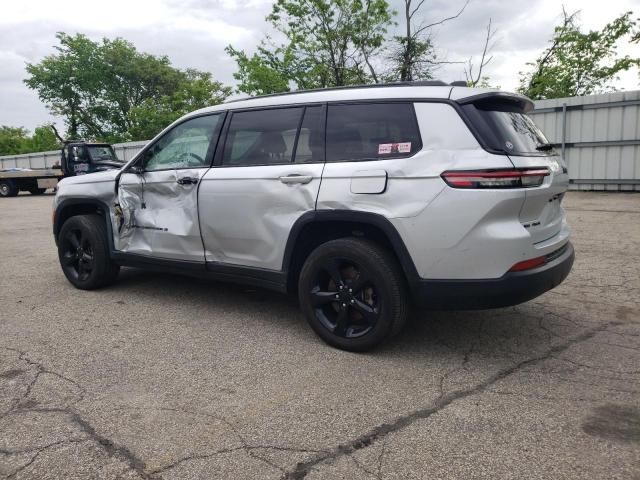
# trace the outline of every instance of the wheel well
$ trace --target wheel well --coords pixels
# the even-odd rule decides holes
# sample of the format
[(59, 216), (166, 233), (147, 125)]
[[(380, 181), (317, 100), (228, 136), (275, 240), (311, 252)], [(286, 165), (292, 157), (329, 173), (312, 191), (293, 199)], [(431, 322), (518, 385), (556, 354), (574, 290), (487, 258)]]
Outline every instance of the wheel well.
[(104, 215), (104, 209), (99, 205), (91, 203), (75, 203), (70, 205), (64, 206), (57, 212), (55, 217), (54, 232), (56, 239), (62, 227), (67, 220), (73, 216), (91, 214), (95, 214)]
[(287, 272), (287, 292), (297, 292), (298, 278), (305, 261), (312, 251), (320, 245), (329, 241), (346, 237), (364, 238), (377, 244), (391, 252), (402, 267), (405, 275), (410, 275), (408, 269), (414, 268), (412, 262), (410, 268), (406, 263), (406, 259), (399, 257), (397, 249), (383, 229), (377, 226), (362, 222), (348, 221), (318, 221), (305, 224), (295, 239), (295, 245), (288, 264)]

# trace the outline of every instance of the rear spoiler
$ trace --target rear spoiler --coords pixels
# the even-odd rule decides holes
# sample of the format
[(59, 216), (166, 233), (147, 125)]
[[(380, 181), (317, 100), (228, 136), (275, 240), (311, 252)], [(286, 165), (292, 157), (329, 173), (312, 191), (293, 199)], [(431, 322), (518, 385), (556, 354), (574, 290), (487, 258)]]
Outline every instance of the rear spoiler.
[(479, 108), (485, 110), (513, 111), (521, 113), (527, 113), (534, 109), (534, 102), (527, 97), (515, 93), (499, 92), (487, 92), (475, 95), (456, 100), (457, 104), (464, 105), (471, 104), (475, 105)]

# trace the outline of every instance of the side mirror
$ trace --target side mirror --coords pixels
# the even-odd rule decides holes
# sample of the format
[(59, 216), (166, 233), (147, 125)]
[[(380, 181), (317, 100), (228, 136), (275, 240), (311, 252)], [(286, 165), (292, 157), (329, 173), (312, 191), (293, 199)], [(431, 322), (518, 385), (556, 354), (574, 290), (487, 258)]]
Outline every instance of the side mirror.
[(140, 166), (135, 164), (131, 166), (127, 169), (128, 174), (129, 173), (138, 174), (138, 175), (144, 173), (144, 169)]

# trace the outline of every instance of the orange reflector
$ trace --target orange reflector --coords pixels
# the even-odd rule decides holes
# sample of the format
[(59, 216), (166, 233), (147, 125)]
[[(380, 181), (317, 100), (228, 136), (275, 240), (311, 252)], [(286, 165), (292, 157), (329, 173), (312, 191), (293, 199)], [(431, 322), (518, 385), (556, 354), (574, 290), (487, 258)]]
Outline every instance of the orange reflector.
[(520, 262), (513, 265), (509, 271), (513, 272), (522, 271), (538, 267), (544, 265), (546, 262), (546, 256), (542, 256), (535, 258), (531, 259)]

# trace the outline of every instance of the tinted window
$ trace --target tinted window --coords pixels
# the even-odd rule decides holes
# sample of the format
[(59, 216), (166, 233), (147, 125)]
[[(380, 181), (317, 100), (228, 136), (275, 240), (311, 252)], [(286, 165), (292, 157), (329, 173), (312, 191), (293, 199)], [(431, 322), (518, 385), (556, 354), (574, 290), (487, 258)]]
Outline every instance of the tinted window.
[(216, 139), (219, 134), (223, 116), (221, 113), (192, 119), (180, 124), (161, 137), (145, 154), (145, 170), (149, 171), (171, 169), (196, 168), (208, 166), (210, 162), (206, 159), (209, 146), (212, 139)]
[(510, 108), (508, 104), (494, 107), (490, 104), (479, 106), (471, 104), (463, 107), (476, 127), (483, 141), (489, 148), (510, 154), (539, 155), (555, 154), (544, 135), (535, 124), (531, 118), (516, 107)]
[(313, 106), (311, 107), (306, 107), (303, 120), (299, 134), (295, 157), (295, 163), (305, 163), (324, 162), (324, 142), (325, 108), (320, 106)]
[(392, 103), (384, 104), (376, 103), (372, 104), (338, 105), (329, 106), (327, 125), (327, 161), (342, 161), (393, 158), (410, 156), (420, 149), (420, 139), (412, 104)]
[(109, 160), (107, 161), (118, 161), (118, 160), (111, 146), (97, 146), (87, 146), (90, 158), (93, 162)]
[(229, 126), (222, 163), (226, 165), (242, 166), (251, 165), (263, 165), (291, 163), (296, 135), (304, 109), (302, 107), (262, 110), (234, 113)]

